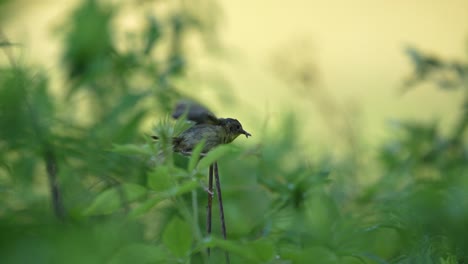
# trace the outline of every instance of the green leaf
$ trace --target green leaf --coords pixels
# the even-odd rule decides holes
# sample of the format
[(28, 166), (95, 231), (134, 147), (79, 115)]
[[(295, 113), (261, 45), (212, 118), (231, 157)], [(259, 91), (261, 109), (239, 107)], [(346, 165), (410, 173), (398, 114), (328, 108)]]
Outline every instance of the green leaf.
[(191, 248), (192, 242), (192, 231), (188, 223), (182, 220), (178, 217), (174, 217), (165, 228), (163, 233), (162, 240), (164, 244), (175, 256), (182, 257), (187, 256)]
[(158, 191), (165, 191), (169, 189), (175, 185), (176, 183), (173, 176), (171, 175), (170, 168), (166, 166), (158, 166), (160, 167), (156, 167), (153, 171), (148, 174), (148, 186), (152, 189)]
[(116, 254), (112, 257), (109, 263), (112, 264), (121, 264), (131, 263), (135, 264), (140, 263), (167, 263), (167, 250), (164, 249), (162, 245), (161, 246), (157, 246), (145, 244), (139, 244), (135, 243), (133, 244), (129, 244), (118, 250)]
[(170, 195), (174, 196), (178, 196), (189, 192), (197, 188), (199, 185), (197, 181), (191, 180), (192, 181), (188, 181), (181, 185), (174, 188), (170, 191)]
[[(209, 239), (204, 241), (204, 247), (218, 247), (229, 252), (233, 253), (246, 259), (252, 262), (259, 263), (258, 259), (250, 248), (249, 245), (240, 243), (235, 241), (224, 240), (217, 238), (213, 237)], [(197, 251), (201, 251), (201, 248), (197, 248)]]
[(255, 263), (269, 263), (273, 259), (275, 254), (273, 242), (262, 239), (247, 243), (243, 243), (236, 241), (225, 240), (214, 237), (209, 238), (204, 240), (202, 244), (197, 247), (193, 252), (199, 252), (203, 250), (208, 247), (215, 248), (213, 247), (218, 247), (222, 249), (235, 254)]
[(130, 212), (129, 216), (132, 217), (137, 217), (142, 215), (148, 212), (149, 211), (160, 202), (165, 199), (166, 199), (166, 197), (162, 195), (157, 195), (147, 200), (142, 204), (139, 205), (134, 209)]
[(192, 152), (189, 163), (188, 170), (190, 172), (194, 170), (200, 158), (200, 155), (202, 151), (206, 141), (204, 138), (202, 141), (198, 143)]
[(195, 189), (199, 186), (197, 181), (191, 180), (181, 185), (172, 188), (153, 197), (147, 200), (142, 204), (136, 207), (130, 214), (131, 217), (136, 217), (148, 212), (150, 210), (160, 202), (166, 199), (184, 194), (189, 192)]
[(203, 159), (201, 159), (198, 165), (198, 169), (201, 170), (208, 168), (213, 163), (226, 155), (231, 152), (232, 148), (231, 147), (226, 145), (222, 145), (215, 148), (209, 152), (208, 153)]
[(122, 185), (108, 189), (103, 192), (97, 196), (91, 205), (86, 209), (85, 214), (88, 215), (109, 214), (114, 212), (120, 208), (123, 203), (129, 203), (139, 199), (146, 194), (146, 188), (136, 184), (122, 184)]
[(268, 241), (265, 239), (261, 239), (252, 242), (249, 247), (257, 257), (262, 263), (267, 262), (268, 262), (273, 259), (275, 254), (274, 249), (273, 243), (272, 241)]
[(148, 145), (142, 145), (126, 144), (122, 145), (114, 144), (112, 149), (110, 150), (113, 152), (120, 153), (118, 154), (133, 155), (144, 155), (149, 156), (153, 155), (152, 151)]
[(147, 19), (148, 24), (148, 28), (146, 30), (146, 34), (145, 34), (147, 38), (145, 47), (144, 52), (145, 55), (149, 55), (152, 50), (156, 42), (160, 39), (161, 35), (161, 26), (160, 24), (154, 16), (149, 16)]

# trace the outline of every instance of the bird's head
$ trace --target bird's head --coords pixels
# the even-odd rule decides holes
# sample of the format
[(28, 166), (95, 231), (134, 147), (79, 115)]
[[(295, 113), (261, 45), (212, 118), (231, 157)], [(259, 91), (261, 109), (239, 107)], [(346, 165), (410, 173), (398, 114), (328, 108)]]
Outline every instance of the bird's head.
[(230, 118), (220, 118), (219, 121), (219, 125), (223, 126), (225, 128), (227, 135), (227, 143), (231, 142), (235, 139), (240, 135), (243, 134), (248, 138), (251, 134), (244, 130), (241, 124), (238, 120)]

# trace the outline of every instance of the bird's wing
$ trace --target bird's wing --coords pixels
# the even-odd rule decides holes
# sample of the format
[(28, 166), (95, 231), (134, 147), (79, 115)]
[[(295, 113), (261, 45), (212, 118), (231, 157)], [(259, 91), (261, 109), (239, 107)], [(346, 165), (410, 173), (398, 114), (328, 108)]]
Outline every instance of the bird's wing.
[(176, 119), (186, 114), (187, 120), (193, 121), (198, 124), (217, 124), (218, 120), (216, 116), (206, 107), (194, 101), (186, 99), (187, 100), (182, 100), (177, 103), (173, 112), (172, 117)]

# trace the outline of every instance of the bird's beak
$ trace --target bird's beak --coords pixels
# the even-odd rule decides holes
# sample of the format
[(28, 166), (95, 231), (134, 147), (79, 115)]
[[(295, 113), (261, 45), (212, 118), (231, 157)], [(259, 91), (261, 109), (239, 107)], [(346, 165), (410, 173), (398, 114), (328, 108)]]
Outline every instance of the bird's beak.
[(242, 135), (243, 133), (246, 137), (247, 139), (250, 135), (251, 137), (251, 134), (244, 130), (242, 130)]

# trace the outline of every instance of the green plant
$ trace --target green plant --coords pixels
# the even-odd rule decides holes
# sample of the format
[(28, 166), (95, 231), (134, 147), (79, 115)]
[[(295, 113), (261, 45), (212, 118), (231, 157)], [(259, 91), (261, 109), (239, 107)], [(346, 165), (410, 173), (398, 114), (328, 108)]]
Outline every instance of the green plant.
[[(423, 80), (449, 90), (460, 90), (465, 99), (451, 128), (442, 130), (437, 122), (401, 121), (392, 123), (395, 133), (377, 150), (378, 156), (368, 164), (359, 164), (355, 156), (361, 154), (359, 147), (338, 156), (323, 154), (312, 157), (300, 151), (301, 117), (292, 113), (282, 116), (276, 126), (271, 126), (260, 136), (262, 145), (249, 144), (245, 149), (235, 145), (217, 147), (200, 160), (200, 145), (189, 158), (172, 152), (171, 139), (187, 128), (184, 120), (173, 121), (167, 118), (175, 101), (184, 96), (173, 84), (181, 80), (190, 81), (186, 74), (191, 64), (184, 46), (188, 34), (202, 36), (203, 41), (212, 41), (216, 35), (212, 19), (194, 5), (173, 3), (167, 15), (141, 16), (145, 27), (126, 35), (115, 24), (123, 4), (106, 5), (99, 1), (85, 0), (73, 12), (60, 32), (63, 42), (63, 70), (67, 78), (58, 92), (52, 87), (52, 73), (19, 61), (16, 52), (22, 48), (2, 35), (0, 48), (7, 59), (0, 68), (0, 249), (1, 263), (224, 263), (223, 249), (231, 254), (232, 263), (465, 263), (467, 259), (468, 185), (468, 153), (466, 132), (468, 102), (466, 62), (451, 62), (438, 58), (431, 58), (415, 49), (408, 50), (415, 64), (415, 72), (408, 83), (412, 87)], [(229, 240), (221, 239), (218, 220), (214, 218), (212, 236), (206, 236), (204, 229), (208, 167), (215, 161), (219, 162)], [(159, 121), (154, 129), (160, 140), (153, 142), (145, 125), (148, 119)], [(357, 175), (372, 176), (376, 180), (364, 184), (357, 181)], [(208, 247), (213, 249), (210, 257), (205, 253)], [(135, 10), (144, 13), (134, 3)]]

